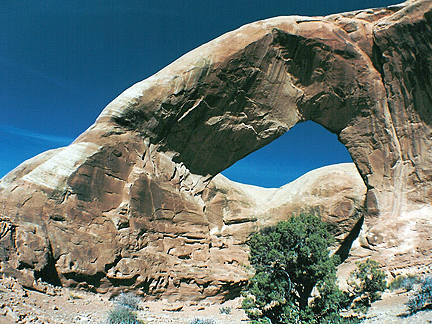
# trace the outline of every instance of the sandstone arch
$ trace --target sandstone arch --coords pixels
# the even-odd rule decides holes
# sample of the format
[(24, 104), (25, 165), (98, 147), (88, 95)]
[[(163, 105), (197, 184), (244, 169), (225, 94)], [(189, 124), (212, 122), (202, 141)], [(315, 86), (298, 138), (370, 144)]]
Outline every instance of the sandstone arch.
[[(214, 178), (218, 173), (249, 153), (267, 144), (303, 120), (313, 120), (336, 134), (349, 151), (367, 188), (366, 203), (361, 189), (355, 190), (355, 198), (344, 210), (344, 217), (353, 217), (362, 211), (366, 216), (367, 241), (382, 256), (389, 253), (388, 266), (393, 266), (414, 251), (416, 260), (408, 264), (425, 265), (430, 255), (430, 216), (431, 180), (430, 176), (431, 124), (431, 1), (412, 1), (396, 7), (321, 17), (280, 17), (246, 25), (192, 51), (151, 77), (128, 89), (105, 108), (94, 125), (67, 148), (51, 151), (22, 164), (0, 182), (0, 197), (2, 206), (1, 271), (18, 277), (28, 286), (38, 287), (37, 278), (54, 281), (49, 274), (56, 273), (62, 284), (85, 287), (101, 291), (129, 286), (153, 295), (192, 296), (196, 298), (235, 293), (248, 276), (241, 266), (247, 258), (243, 242), (252, 228), (270, 220), (256, 215), (260, 201), (249, 202), (251, 190)], [(350, 168), (342, 171), (347, 181), (354, 176)]]
[[(427, 135), (431, 125), (428, 117), (430, 77), (428, 60), (430, 24), (427, 1), (417, 1), (407, 7), (380, 11), (369, 14), (361, 13), (315, 19), (302, 17), (278, 18), (248, 25), (190, 53), (142, 84), (135, 86), (147, 88), (140, 95), (145, 101), (134, 97), (134, 109), (127, 109), (113, 119), (123, 126), (141, 131), (165, 150), (174, 153), (174, 161), (184, 163), (192, 173), (213, 176), (250, 152), (263, 146), (302, 120), (315, 121), (339, 136), (340, 140), (347, 148), (368, 188), (368, 214), (398, 215), (414, 202), (429, 203), (430, 184), (427, 170), (428, 157), (421, 155), (429, 149)], [(158, 93), (158, 101), (147, 100), (154, 92)], [(157, 92), (162, 81), (165, 94)], [(128, 115), (141, 114), (139, 119)], [(145, 121), (137, 126), (136, 119)]]
[(310, 171), (329, 165), (343, 163), (353, 163), (348, 151), (344, 145), (338, 141), (337, 136), (318, 124), (312, 121), (308, 121), (299, 123), (275, 140), (265, 146), (233, 164), (233, 165), (221, 172), (222, 175), (235, 182), (253, 185), (266, 188), (277, 188), (295, 180)]

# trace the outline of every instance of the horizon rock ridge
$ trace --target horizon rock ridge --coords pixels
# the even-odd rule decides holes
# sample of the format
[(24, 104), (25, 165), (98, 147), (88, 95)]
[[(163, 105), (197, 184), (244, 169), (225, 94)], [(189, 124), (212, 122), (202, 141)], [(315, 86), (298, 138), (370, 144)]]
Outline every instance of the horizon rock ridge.
[[(321, 17), (278, 17), (249, 24), (226, 34), (186, 54), (151, 77), (130, 87), (109, 104), (91, 127), (67, 147), (45, 152), (23, 163), (0, 180), (0, 273), (16, 277), (27, 287), (43, 290), (40, 281), (103, 292), (133, 289), (152, 297), (196, 300), (211, 297), (220, 300), (235, 297), (248, 279), (246, 239), (251, 232), (300, 212), (319, 212), (332, 229), (346, 255), (357, 236), (357, 242), (393, 273), (413, 270), (430, 271), (432, 244), (431, 236), (432, 156), (432, 0), (416, 0), (385, 8), (364, 10)], [(235, 183), (218, 174), (250, 153), (273, 141), (298, 123), (310, 119), (336, 134), (348, 150), (355, 164), (345, 164), (318, 169), (279, 189), (265, 189)]]

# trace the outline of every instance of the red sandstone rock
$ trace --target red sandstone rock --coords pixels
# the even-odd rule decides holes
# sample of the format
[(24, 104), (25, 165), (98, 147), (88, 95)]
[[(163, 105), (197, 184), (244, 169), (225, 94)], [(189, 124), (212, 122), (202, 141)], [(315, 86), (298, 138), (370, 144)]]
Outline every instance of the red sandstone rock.
[[(175, 299), (198, 299), (210, 296), (227, 297), (236, 294), (248, 276), (243, 265), (247, 263), (245, 240), (251, 231), (289, 216), (291, 212), (319, 210), (327, 221), (333, 224), (335, 235), (345, 236), (361, 216), (366, 216), (360, 242), (377, 251), (389, 268), (406, 261), (405, 267), (429, 262), (431, 251), (430, 199), (432, 191), (431, 166), (431, 94), (432, 60), (431, 1), (412, 1), (391, 8), (370, 10), (320, 17), (279, 17), (246, 25), (192, 51), (154, 75), (128, 89), (105, 108), (95, 123), (70, 146), (42, 154), (24, 163), (0, 181), (0, 271), (18, 277), (24, 285), (37, 287), (34, 280), (40, 278), (65, 285), (87, 287), (101, 292), (129, 287), (154, 296), (165, 294)], [(311, 190), (282, 199), (279, 194), (287, 188), (274, 191), (254, 189), (222, 180), (217, 174), (248, 154), (271, 142), (299, 122), (312, 119), (336, 134), (349, 151), (366, 186), (367, 192), (353, 177), (339, 177), (337, 172), (352, 174), (342, 168), (332, 175), (305, 181)]]

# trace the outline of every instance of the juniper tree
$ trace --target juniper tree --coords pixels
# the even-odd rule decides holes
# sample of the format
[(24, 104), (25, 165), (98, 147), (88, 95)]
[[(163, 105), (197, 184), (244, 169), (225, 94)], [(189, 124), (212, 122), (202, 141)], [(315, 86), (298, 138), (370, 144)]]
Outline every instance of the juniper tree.
[[(344, 297), (336, 283), (336, 268), (338, 259), (330, 257), (329, 247), (335, 240), (328, 231), (325, 224), (317, 216), (301, 214), (286, 221), (279, 222), (275, 227), (265, 229), (251, 236), (248, 242), (250, 249), (250, 262), (255, 270), (255, 275), (251, 278), (247, 291), (248, 296), (244, 300), (243, 307), (249, 316), (257, 323), (325, 323), (329, 321), (336, 323), (340, 321), (339, 313)], [(316, 297), (310, 300), (314, 286), (318, 293)]]

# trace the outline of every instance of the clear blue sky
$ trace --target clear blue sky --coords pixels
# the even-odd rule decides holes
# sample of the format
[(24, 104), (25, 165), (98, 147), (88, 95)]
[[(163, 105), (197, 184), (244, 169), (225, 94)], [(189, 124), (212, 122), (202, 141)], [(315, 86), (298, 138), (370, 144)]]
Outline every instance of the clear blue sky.
[[(97, 116), (108, 103), (131, 85), (148, 77), (190, 50), (222, 34), (254, 21), (281, 15), (320, 15), (373, 7), (380, 7), (398, 3), (393, 0), (358, 1), (348, 0), (312, 0), (308, 1), (288, 0), (224, 0), (214, 1), (192, 0), (117, 0), (72, 0), (66, 1), (50, 0), (2, 1), (0, 19), (0, 178), (23, 161), (49, 149), (67, 145), (94, 122)], [(350, 160), (345, 148), (329, 133), (308, 123), (296, 126), (274, 144), (249, 156), (244, 162), (229, 169), (224, 174), (233, 179), (269, 187), (282, 185), (307, 171), (320, 166)], [(316, 151), (324, 146), (328, 149)]]

